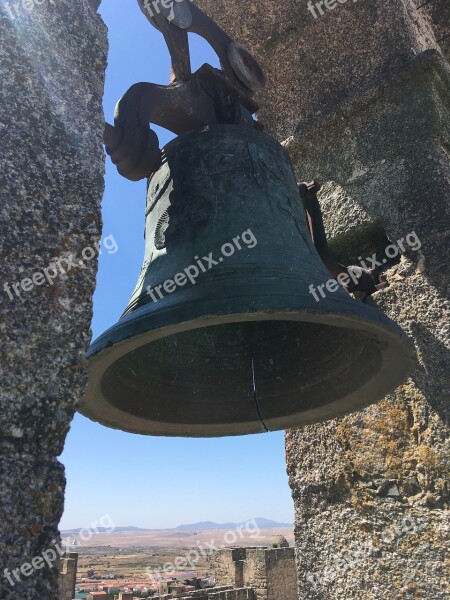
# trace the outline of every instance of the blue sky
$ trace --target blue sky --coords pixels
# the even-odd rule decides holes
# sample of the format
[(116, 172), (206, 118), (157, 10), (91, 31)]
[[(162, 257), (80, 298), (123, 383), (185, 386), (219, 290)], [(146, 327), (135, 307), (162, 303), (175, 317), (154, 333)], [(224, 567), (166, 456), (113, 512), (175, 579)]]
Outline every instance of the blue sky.
[[(65, 511), (60, 525), (62, 529), (86, 527), (108, 513), (116, 526), (127, 525), (154, 528), (172, 527), (184, 523), (206, 520), (221, 521), (243, 521), (255, 517), (264, 517), (286, 522), (293, 521), (293, 505), (287, 480), (284, 456), (284, 432), (250, 436), (200, 440), (138, 436), (108, 429), (76, 414), (61, 459), (66, 469), (67, 482)], [(115, 254), (101, 254), (94, 305), (93, 336), (97, 336), (116, 322), (127, 304), (140, 270), (144, 248), (143, 231), (144, 226), (145, 182), (133, 183), (119, 176), (107, 158), (106, 189), (103, 201), (104, 236), (113, 235), (119, 249)], [(106, 119), (112, 123), (115, 102), (134, 82), (145, 81), (168, 84), (170, 60), (163, 38), (146, 20), (140, 11), (136, 0), (125, 3), (104, 0), (101, 13), (109, 29), (110, 48), (104, 105)], [(191, 47), (193, 70), (207, 61), (217, 66), (216, 56), (206, 43), (196, 36), (191, 36)], [(162, 145), (171, 139), (171, 135), (163, 130), (156, 129)]]

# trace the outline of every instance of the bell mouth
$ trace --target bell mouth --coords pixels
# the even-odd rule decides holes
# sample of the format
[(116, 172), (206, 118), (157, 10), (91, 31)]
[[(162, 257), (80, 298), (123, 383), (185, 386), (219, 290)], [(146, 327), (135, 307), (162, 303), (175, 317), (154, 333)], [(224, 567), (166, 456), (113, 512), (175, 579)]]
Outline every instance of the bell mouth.
[(110, 427), (141, 434), (188, 437), (207, 437), (241, 435), (279, 430), (335, 418), (363, 408), (382, 398), (405, 379), (413, 366), (414, 355), (411, 344), (401, 330), (386, 318), (375, 311), (376, 320), (316, 312), (266, 312), (203, 317), (190, 322), (151, 330), (102, 347), (97, 346), (90, 360), (88, 393), (79, 412)]

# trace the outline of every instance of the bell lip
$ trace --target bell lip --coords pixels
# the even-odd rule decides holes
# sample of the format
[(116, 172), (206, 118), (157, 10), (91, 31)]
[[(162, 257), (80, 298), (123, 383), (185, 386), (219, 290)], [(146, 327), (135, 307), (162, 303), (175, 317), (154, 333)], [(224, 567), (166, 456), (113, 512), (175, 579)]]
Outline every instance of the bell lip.
[[(407, 380), (417, 360), (413, 343), (398, 325), (382, 313), (364, 304), (365, 315), (338, 313), (320, 310), (263, 310), (233, 314), (211, 314), (180, 323), (173, 323), (157, 329), (147, 329), (90, 353), (87, 391), (79, 409), (80, 413), (92, 420), (113, 429), (142, 435), (201, 438), (237, 436), (283, 430), (338, 418), (363, 409), (381, 400)], [(370, 381), (344, 398), (316, 408), (265, 420), (226, 424), (205, 424), (165, 423), (141, 418), (123, 411), (108, 403), (101, 390), (101, 379), (108, 368), (119, 358), (145, 344), (179, 333), (211, 326), (241, 322), (273, 320), (307, 322), (348, 328), (372, 334), (379, 345), (383, 356), (381, 368)], [(107, 331), (93, 345), (105, 338)], [(120, 326), (120, 322), (109, 331)]]

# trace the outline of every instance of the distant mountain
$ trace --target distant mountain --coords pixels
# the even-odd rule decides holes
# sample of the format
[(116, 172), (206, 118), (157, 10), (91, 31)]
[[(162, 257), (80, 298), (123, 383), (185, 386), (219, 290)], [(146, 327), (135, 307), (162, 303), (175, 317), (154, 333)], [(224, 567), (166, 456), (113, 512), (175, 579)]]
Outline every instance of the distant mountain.
[[(125, 527), (115, 527), (113, 532), (125, 532), (144, 531), (148, 531), (148, 529), (141, 528), (132, 526), (127, 526)], [(90, 528), (79, 528), (67, 530), (62, 530), (63, 533), (78, 533), (83, 530), (94, 531), (94, 529), (89, 527)], [(95, 527), (95, 532), (111, 532), (113, 528)]]
[[(223, 523), (218, 523), (209, 521), (190, 524), (183, 524), (173, 528), (163, 529), (160, 531), (195, 531), (218, 530), (232, 530), (249, 522), (237, 523), (233, 522)], [(263, 518), (256, 518), (254, 520), (259, 528), (264, 529), (293, 528), (292, 523), (282, 523)], [(131, 526), (115, 527), (113, 531), (116, 533), (154, 531), (159, 531), (159, 530), (143, 528)], [(62, 533), (67, 534), (77, 534), (86, 529), (90, 530), (90, 528), (75, 528), (77, 529), (63, 530)], [(95, 531), (105, 533), (103, 532), (112, 533), (112, 528), (96, 527)]]
[[(241, 525), (245, 525), (246, 522), (240, 523), (229, 522), (227, 523), (218, 523), (209, 521), (190, 524), (184, 524), (175, 528), (175, 530), (200, 530), (198, 531), (207, 530), (225, 530), (234, 529)], [(290, 523), (282, 523), (263, 518), (255, 518), (254, 520), (260, 529), (290, 528), (294, 525)]]

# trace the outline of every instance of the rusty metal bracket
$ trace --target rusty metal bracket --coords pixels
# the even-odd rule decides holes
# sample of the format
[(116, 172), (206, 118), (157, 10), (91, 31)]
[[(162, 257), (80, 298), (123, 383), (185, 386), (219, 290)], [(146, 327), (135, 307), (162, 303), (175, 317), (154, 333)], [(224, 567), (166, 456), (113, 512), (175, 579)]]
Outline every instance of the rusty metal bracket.
[(344, 285), (346, 290), (364, 301), (372, 294), (389, 286), (384, 276), (376, 269), (365, 269), (360, 266), (355, 265), (351, 265), (347, 267), (339, 263), (332, 253), (329, 247), (324, 226), (323, 217), (317, 195), (322, 186), (316, 181), (310, 182), (303, 182), (298, 185), (300, 196), (305, 212), (308, 226), (313, 243), (322, 261), (332, 276), (337, 279), (340, 275), (348, 275), (341, 281), (347, 281)]
[[(148, 127), (151, 123), (161, 126), (176, 134), (180, 134), (214, 124), (243, 124), (261, 129), (262, 125), (251, 117), (260, 108), (253, 98), (254, 92), (265, 84), (264, 75), (257, 62), (247, 50), (232, 40), (222, 29), (195, 6), (186, 0), (174, 0), (170, 8), (166, 8), (162, 1), (138, 0), (139, 6), (149, 22), (163, 34), (172, 59), (172, 80), (168, 87), (149, 83), (137, 83), (128, 90), (118, 103), (115, 110), (114, 127), (106, 123), (104, 137), (106, 149), (121, 175), (134, 181), (148, 177), (161, 166), (161, 153), (157, 135)], [(193, 74), (191, 70), (188, 37), (189, 32), (196, 33), (208, 41), (220, 59), (222, 71), (206, 64)]]

